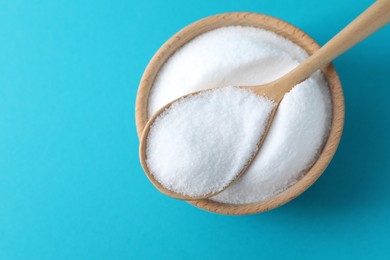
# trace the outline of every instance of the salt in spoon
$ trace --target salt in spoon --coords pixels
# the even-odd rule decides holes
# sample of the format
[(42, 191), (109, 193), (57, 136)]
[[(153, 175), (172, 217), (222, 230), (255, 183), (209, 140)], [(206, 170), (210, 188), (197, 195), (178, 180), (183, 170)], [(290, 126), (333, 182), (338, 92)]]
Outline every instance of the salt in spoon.
[(263, 85), (253, 86), (240, 86), (240, 88), (248, 89), (260, 96), (274, 101), (276, 105), (272, 110), (267, 120), (265, 129), (258, 142), (257, 149), (251, 158), (236, 177), (230, 181), (230, 183), (217, 192), (212, 192), (199, 196), (191, 196), (182, 194), (169, 189), (165, 187), (159, 182), (156, 179), (147, 166), (146, 146), (149, 133), (151, 127), (157, 118), (173, 104), (178, 101), (199, 93), (207, 91), (213, 91), (213, 89), (208, 89), (194, 92), (174, 100), (160, 109), (150, 118), (145, 127), (140, 142), (140, 159), (143, 169), (150, 180), (160, 192), (174, 198), (188, 200), (204, 199), (215, 195), (228, 187), (245, 173), (258, 152), (269, 130), (278, 107), (284, 96), (287, 93), (296, 85), (308, 78), (311, 74), (318, 70), (379, 29), (387, 24), (390, 20), (390, 0), (378, 0), (321, 48), (300, 65), (282, 77), (272, 82)]

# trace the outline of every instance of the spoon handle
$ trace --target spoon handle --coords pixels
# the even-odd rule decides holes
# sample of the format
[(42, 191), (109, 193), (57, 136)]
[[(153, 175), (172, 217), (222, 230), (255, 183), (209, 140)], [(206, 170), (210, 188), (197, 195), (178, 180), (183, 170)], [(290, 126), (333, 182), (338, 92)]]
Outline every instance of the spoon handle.
[(312, 55), (304, 62), (293, 70), (274, 82), (275, 87), (279, 87), (285, 93), (289, 91), (297, 84), (298, 84), (304, 80), (317, 70), (320, 69), (337, 57), (387, 24), (390, 20), (390, 0), (378, 0), (367, 9), (323, 46), (322, 48)]

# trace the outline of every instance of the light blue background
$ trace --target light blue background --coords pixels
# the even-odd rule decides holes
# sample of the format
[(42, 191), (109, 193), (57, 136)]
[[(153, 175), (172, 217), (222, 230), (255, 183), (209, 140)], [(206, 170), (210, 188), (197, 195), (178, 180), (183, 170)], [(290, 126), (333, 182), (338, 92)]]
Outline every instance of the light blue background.
[(241, 217), (222, 216), (202, 211), (183, 202), (167, 198), (156, 191), (144, 175), (138, 161), (138, 144), (134, 120), (135, 98), (140, 77), (149, 60), (162, 43), (181, 28), (205, 16), (230, 11), (253, 11), (277, 16), (301, 28), (322, 44), (373, 2), (372, 0), (348, 1), (333, 0), (323, 1), (303, 0), (243, 1), (173, 0), (159, 1), (101, 0), (97, 1), (63, 0), (32, 1), (24, 0), (0, 0), (0, 259), (233, 259), (313, 259), (390, 259), (390, 100), (390, 27), (385, 28), (335, 61), (346, 95), (346, 125), (340, 148), (326, 172), (307, 192), (287, 205), (263, 214)]

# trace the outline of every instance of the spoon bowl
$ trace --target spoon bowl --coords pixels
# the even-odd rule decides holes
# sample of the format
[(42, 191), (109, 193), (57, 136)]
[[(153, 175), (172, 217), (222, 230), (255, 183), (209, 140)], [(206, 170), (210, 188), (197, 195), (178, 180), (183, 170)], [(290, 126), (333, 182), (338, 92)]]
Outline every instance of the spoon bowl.
[[(164, 194), (177, 199), (188, 200), (196, 200), (208, 198), (216, 195), (223, 191), (244, 174), (256, 156), (265, 138), (275, 113), (277, 103), (268, 99), (258, 99), (254, 90), (250, 87), (232, 87), (228, 88), (217, 88), (198, 91), (180, 97), (170, 102), (153, 114), (144, 128), (140, 141), (139, 155), (141, 164), (148, 178), (157, 189)], [(246, 132), (245, 137), (254, 136), (253, 150), (249, 150), (248, 156), (250, 156), (249, 160), (245, 159), (244, 161), (240, 161), (241, 156), (235, 156), (234, 160), (243, 162), (243, 166), (238, 167), (240, 171), (233, 176), (226, 174), (230, 177), (218, 185), (213, 182), (213, 189), (201, 195), (187, 195), (167, 188), (159, 182), (155, 176), (151, 171), (147, 162), (147, 155), (149, 138), (151, 131), (158, 119), (168, 111), (174, 105), (180, 104), (181, 102), (200, 95), (205, 94), (221, 93), (225, 93), (227, 91), (238, 91), (247, 95), (244, 100), (240, 99), (240, 102), (248, 102), (248, 100), (256, 100), (262, 104), (268, 104), (261, 107), (257, 110), (252, 122), (257, 122), (254, 124), (264, 131), (253, 131), (252, 127), (250, 133)], [(211, 102), (204, 103), (204, 98), (202, 98), (200, 103), (199, 110), (209, 109), (206, 113), (210, 111), (210, 106)], [(196, 131), (201, 131), (205, 129), (205, 123), (202, 119), (199, 127), (203, 129), (198, 129), (194, 124), (190, 127)], [(222, 125), (214, 126), (206, 132), (215, 132), (215, 129), (218, 128), (225, 132), (226, 126)], [(186, 136), (190, 129), (180, 133), (174, 133), (180, 135)], [(158, 152), (161, 154), (175, 149), (170, 147), (164, 152)], [(191, 171), (189, 168), (188, 172), (192, 172), (198, 176), (198, 171)], [(219, 138), (213, 137), (209, 142), (213, 142)], [(218, 153), (218, 156), (229, 158), (228, 154), (224, 156)], [(229, 106), (234, 105), (229, 102), (223, 102)], [(169, 128), (170, 133), (176, 131), (172, 128)], [(197, 184), (190, 182), (187, 184), (193, 186)], [(262, 94), (268, 88), (260, 90)], [(253, 106), (247, 107), (253, 111)], [(178, 156), (184, 156), (179, 151)], [(240, 118), (246, 117), (241, 113)], [(257, 113), (264, 113), (263, 117)], [(184, 144), (184, 147), (188, 147), (189, 144)], [(251, 91), (244, 91), (241, 89), (247, 89)], [(235, 109), (239, 109), (243, 106), (241, 105)], [(223, 111), (220, 106), (218, 111)], [(175, 142), (174, 137), (170, 142)], [(196, 161), (196, 159), (191, 157), (191, 160)], [(228, 168), (237, 169), (233, 166)], [(182, 181), (185, 177), (182, 174)], [(237, 95), (233, 98), (237, 100)], [(178, 110), (177, 105), (174, 110)], [(208, 158), (212, 154), (207, 154)], [(185, 120), (189, 120), (187, 116)], [(204, 142), (204, 138), (200, 141)], [(227, 173), (231, 173), (228, 169)], [(230, 119), (233, 116), (229, 115)], [(244, 123), (242, 120), (240, 124)], [(235, 92), (235, 95), (239, 94)], [(221, 169), (222, 167), (216, 168)]]

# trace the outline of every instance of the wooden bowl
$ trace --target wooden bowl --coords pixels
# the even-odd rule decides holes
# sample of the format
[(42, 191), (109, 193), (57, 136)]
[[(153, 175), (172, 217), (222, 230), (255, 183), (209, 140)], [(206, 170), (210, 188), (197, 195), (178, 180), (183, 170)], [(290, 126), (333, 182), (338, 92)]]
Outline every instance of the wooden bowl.
[[(255, 13), (237, 12), (212, 16), (198, 21), (184, 28), (169, 39), (157, 52), (151, 60), (146, 69), (142, 77), (137, 94), (136, 107), (136, 125), (139, 138), (147, 121), (149, 93), (157, 74), (162, 66), (176, 50), (194, 38), (205, 32), (218, 28), (226, 26), (250, 26), (265, 29), (279, 34), (293, 42), (305, 50), (310, 55), (320, 48), (318, 44), (309, 36), (299, 29), (288, 23), (273, 17)], [(297, 197), (319, 178), (331, 160), (338, 146), (341, 137), (344, 121), (344, 99), (341, 84), (337, 74), (332, 64), (330, 64), (322, 70), (328, 82), (332, 99), (333, 115), (331, 129), (327, 140), (320, 155), (315, 163), (299, 181), (283, 192), (269, 199), (255, 203), (238, 205), (232, 204), (227, 204), (215, 202), (209, 199), (199, 200), (189, 202), (195, 206), (216, 213), (232, 215), (242, 215), (258, 213), (272, 209), (282, 205)]]

